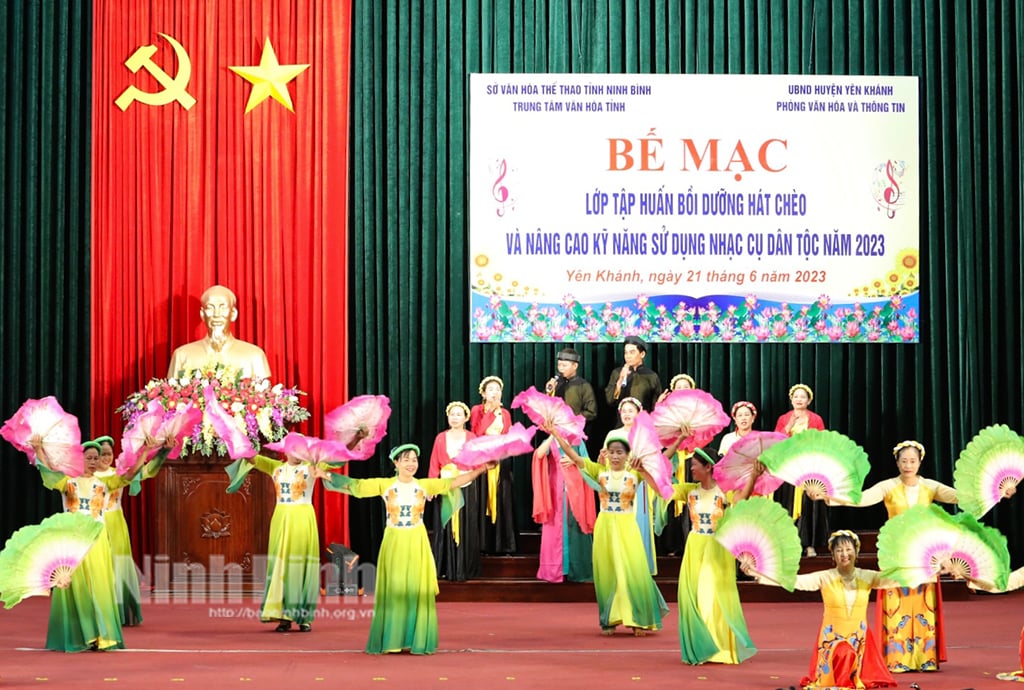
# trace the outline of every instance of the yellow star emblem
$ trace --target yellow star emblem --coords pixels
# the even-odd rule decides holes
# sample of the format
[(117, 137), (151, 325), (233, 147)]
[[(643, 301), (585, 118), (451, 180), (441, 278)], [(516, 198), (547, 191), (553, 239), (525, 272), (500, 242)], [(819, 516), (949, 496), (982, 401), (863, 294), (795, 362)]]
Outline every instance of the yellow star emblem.
[(245, 113), (249, 112), (269, 97), (272, 97), (294, 114), (294, 110), (287, 84), (310, 66), (310, 64), (280, 65), (268, 37), (265, 42), (259, 66), (228, 66), (231, 70), (253, 84), (246, 108)]

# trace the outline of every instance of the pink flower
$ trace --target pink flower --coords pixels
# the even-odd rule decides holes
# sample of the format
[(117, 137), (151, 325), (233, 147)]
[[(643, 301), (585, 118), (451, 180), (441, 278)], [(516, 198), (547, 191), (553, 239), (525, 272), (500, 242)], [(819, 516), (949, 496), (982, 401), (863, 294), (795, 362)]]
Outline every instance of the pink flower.
[(776, 321), (772, 328), (772, 335), (776, 338), (780, 338), (784, 337), (788, 333), (788, 329), (785, 323), (781, 321)]
[(899, 333), (904, 341), (911, 341), (915, 339), (916, 333), (915, 329), (909, 326), (904, 328), (900, 329)]
[(700, 326), (699, 333), (702, 338), (706, 338), (711, 337), (714, 333), (714, 324), (710, 321), (703, 321)]
[(695, 333), (693, 322), (689, 321), (680, 324), (680, 334), (687, 338), (692, 338)]
[(877, 329), (872, 329), (867, 333), (868, 340), (873, 342), (877, 341), (880, 337), (880, 333)]
[(826, 329), (826, 333), (831, 341), (837, 341), (841, 339), (843, 334), (843, 330), (838, 326), (831, 326)]
[(803, 341), (807, 339), (808, 335), (806, 330), (801, 329), (796, 331), (794, 336), (796, 341)]
[(768, 328), (763, 326), (759, 326), (753, 330), (753, 334), (754, 334), (758, 341), (764, 341), (769, 338), (770, 332)]
[(860, 335), (860, 327), (857, 321), (849, 321), (846, 326), (846, 334), (848, 338), (854, 338)]

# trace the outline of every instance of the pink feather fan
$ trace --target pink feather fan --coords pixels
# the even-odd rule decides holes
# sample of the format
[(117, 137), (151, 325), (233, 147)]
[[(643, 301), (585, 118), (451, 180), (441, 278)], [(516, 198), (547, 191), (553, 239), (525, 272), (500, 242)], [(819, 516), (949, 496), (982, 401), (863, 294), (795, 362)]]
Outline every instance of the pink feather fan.
[(695, 389), (685, 389), (672, 392), (667, 398), (657, 405), (651, 415), (654, 426), (662, 443), (666, 446), (673, 444), (682, 433), (686, 435), (679, 448), (687, 452), (705, 446), (730, 423), (730, 418), (724, 411), (720, 402), (708, 393)]
[(673, 473), (672, 463), (662, 452), (662, 447), (660, 442), (651, 417), (647, 412), (640, 412), (637, 416), (629, 433), (630, 451), (633, 458), (640, 463), (654, 481), (657, 492), (666, 500), (671, 500), (674, 492), (672, 483)]
[(575, 414), (567, 403), (560, 398), (542, 393), (532, 386), (514, 397), (512, 404), (513, 409), (519, 408), (539, 427), (551, 426), (571, 444), (577, 445), (587, 438), (584, 432), (586, 420), (580, 415)]
[(264, 445), (264, 447), (315, 465), (322, 462), (334, 464), (339, 464), (352, 459), (352, 455), (345, 445), (338, 441), (325, 440), (308, 436), (295, 432), (289, 432), (282, 440)]
[(391, 413), (389, 398), (383, 395), (361, 395), (352, 399), (328, 413), (325, 418), (325, 425), (330, 439), (348, 447), (361, 431), (366, 434), (349, 452), (350, 459), (361, 460), (371, 458), (377, 445), (386, 434), (388, 421)]
[(54, 469), (72, 477), (79, 476), (84, 470), (84, 458), (81, 446), (81, 434), (77, 418), (64, 410), (54, 396), (48, 396), (41, 399), (27, 399), (13, 416), (0, 427), (0, 435), (28, 456), (30, 463), (35, 464), (35, 451), (30, 442), (35, 435), (42, 439), (42, 447)]
[(533, 452), (532, 439), (537, 429), (534, 425), (527, 429), (517, 422), (510, 429), (507, 433), (498, 435), (485, 435), (476, 437), (467, 441), (453, 460), (459, 468), (469, 470), (486, 463)]

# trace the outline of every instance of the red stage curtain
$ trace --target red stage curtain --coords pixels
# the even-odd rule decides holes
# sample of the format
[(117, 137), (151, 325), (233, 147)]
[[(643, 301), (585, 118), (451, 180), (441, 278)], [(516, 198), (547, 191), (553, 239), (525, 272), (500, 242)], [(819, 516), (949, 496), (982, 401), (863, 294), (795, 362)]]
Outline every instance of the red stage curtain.
[[(116, 437), (124, 425), (114, 409), (151, 378), (165, 376), (173, 347), (203, 336), (198, 297), (213, 283), (231, 287), (240, 301), (235, 336), (259, 344), (268, 354), (273, 380), (305, 390), (312, 419), (298, 431), (320, 435), (325, 411), (345, 401), (347, 378), (347, 152), (351, 0), (95, 0), (93, 31), (92, 221), (92, 436), (107, 432)], [(248, 113), (244, 112), (254, 86), (228, 68), (259, 65), (268, 39), (281, 65), (311, 65), (287, 84), (295, 112), (269, 97)], [(184, 66), (162, 33), (175, 39), (186, 53), (192, 71), (185, 90), (196, 101), (188, 110), (178, 101), (152, 106), (136, 100), (123, 111), (114, 102), (130, 85), (153, 94), (165, 90), (155, 75), (181, 76)], [(152, 492), (125, 501), (137, 558), (152, 551)], [(347, 542), (346, 507), (340, 495), (317, 493), (324, 542)], [(142, 45), (156, 46), (149, 66), (132, 73), (124, 62)]]

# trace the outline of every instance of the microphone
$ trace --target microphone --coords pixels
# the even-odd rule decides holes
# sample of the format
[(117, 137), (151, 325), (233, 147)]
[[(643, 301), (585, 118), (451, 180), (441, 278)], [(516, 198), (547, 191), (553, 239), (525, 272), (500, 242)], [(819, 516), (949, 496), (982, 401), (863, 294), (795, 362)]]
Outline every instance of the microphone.
[(560, 373), (556, 371), (555, 375), (548, 381), (545, 387), (546, 393), (550, 396), (554, 396), (558, 383), (562, 382), (562, 377)]
[(622, 368), (619, 379), (619, 387), (625, 387), (628, 379), (632, 373), (632, 367), (627, 364)]

